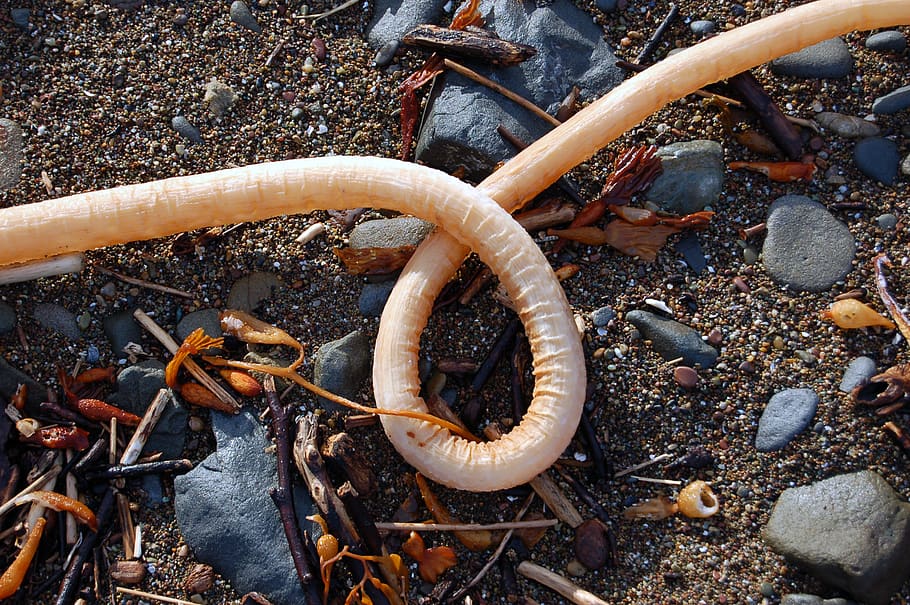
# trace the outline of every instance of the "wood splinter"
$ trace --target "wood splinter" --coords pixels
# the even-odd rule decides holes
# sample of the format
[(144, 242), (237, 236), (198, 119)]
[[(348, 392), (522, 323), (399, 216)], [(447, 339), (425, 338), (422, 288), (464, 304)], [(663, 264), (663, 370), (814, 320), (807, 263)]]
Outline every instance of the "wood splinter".
[(608, 605), (607, 602), (588, 591), (578, 586), (566, 578), (541, 566), (529, 561), (523, 561), (517, 566), (517, 571), (524, 576), (541, 584), (553, 590), (577, 605)]

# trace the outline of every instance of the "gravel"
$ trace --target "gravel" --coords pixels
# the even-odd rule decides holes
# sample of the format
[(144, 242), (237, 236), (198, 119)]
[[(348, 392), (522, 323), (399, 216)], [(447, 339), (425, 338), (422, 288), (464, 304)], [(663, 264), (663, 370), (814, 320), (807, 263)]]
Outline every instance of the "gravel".
[[(910, 192), (905, 175), (888, 188), (862, 175), (852, 161), (853, 141), (822, 131), (814, 182), (774, 183), (759, 174), (726, 171), (711, 226), (698, 234), (708, 266), (698, 275), (686, 268), (668, 246), (651, 265), (604, 248), (577, 246), (562, 253), (582, 270), (563, 284), (574, 312), (586, 323), (594, 310), (609, 305), (619, 320), (585, 328), (591, 423), (616, 471), (668, 454), (669, 458), (632, 474), (679, 481), (707, 479), (721, 501), (721, 513), (705, 520), (624, 521), (620, 514), (628, 503), (664, 494), (675, 496), (675, 487), (628, 478), (593, 480), (574, 454), (585, 454), (583, 445), (573, 444), (566, 467), (584, 482), (612, 519), (620, 565), (573, 578), (583, 587), (618, 605), (776, 602), (789, 592), (841, 597), (767, 547), (760, 538), (774, 503), (784, 490), (844, 473), (873, 469), (906, 501), (910, 491), (905, 456), (880, 428), (882, 420), (855, 406), (837, 389), (848, 363), (861, 354), (876, 360), (880, 370), (908, 361), (908, 345), (889, 330), (842, 331), (818, 317), (835, 295), (860, 287), (879, 311), (871, 260), (884, 251), (895, 261), (888, 283), (901, 304), (910, 296), (907, 229), (881, 230), (874, 218), (890, 212), (906, 225)], [(263, 30), (259, 35), (231, 22), (228, 3), (146, 3), (129, 12), (80, 0), (49, 0), (29, 13), (34, 36), (9, 23), (3, 40), (5, 61), (0, 71), (0, 116), (21, 125), (25, 146), (19, 182), (0, 196), (4, 207), (90, 190), (271, 160), (338, 154), (399, 155), (398, 84), (424, 57), (404, 52), (381, 70), (372, 65), (376, 50), (363, 39), (371, 15), (359, 4), (317, 24), (290, 19), (276, 0), (248, 5)], [(172, 334), (179, 319), (194, 310), (225, 307), (232, 283), (254, 272), (275, 273), (283, 284), (258, 301), (256, 315), (286, 329), (314, 350), (357, 329), (373, 342), (379, 320), (357, 310), (363, 279), (344, 273), (331, 249), (344, 244), (345, 230), (321, 212), (329, 231), (303, 246), (293, 242), (313, 218), (289, 216), (239, 227), (182, 257), (173, 257), (169, 238), (90, 251), (83, 273), (0, 288), (0, 299), (15, 310), (21, 328), (0, 337), (0, 370), (10, 365), (51, 386), (59, 366), (70, 368), (94, 346), (101, 366), (119, 362), (103, 334), (102, 319), (141, 306)], [(850, 273), (823, 291), (796, 294), (776, 284), (753, 251), (761, 249), (761, 234), (743, 241), (739, 230), (765, 221), (770, 203), (784, 195), (808, 195), (844, 224), (856, 242)], [(754, 73), (788, 114), (810, 119), (819, 110), (866, 118), (875, 100), (907, 85), (908, 57), (868, 50), (864, 31), (842, 37), (854, 62), (849, 77), (818, 80), (773, 75), (766, 65)], [(713, 111), (692, 96), (656, 114), (571, 174), (588, 200), (598, 195), (614, 156), (623, 146), (709, 140), (721, 143), (724, 162), (761, 159), (726, 137)], [(703, 336), (718, 331), (717, 364), (700, 370), (697, 389), (680, 390), (671, 367), (623, 317), (649, 297), (666, 301), (679, 321)], [(511, 316), (484, 291), (464, 308), (435, 313), (424, 337), (421, 356), (431, 361), (467, 357), (480, 362)], [(198, 560), (186, 547), (167, 502), (155, 509), (140, 505), (133, 517), (143, 525), (144, 558), (155, 566), (141, 589), (186, 599), (180, 583)], [(574, 4), (586, 10), (618, 57), (632, 61), (669, 8), (669, 1), (608, 3), (583, 0)], [(810, 388), (821, 396), (814, 419), (820, 430), (804, 432), (783, 450), (761, 454), (753, 446), (761, 411), (772, 394), (787, 388)], [(350, 430), (358, 447), (375, 464), (381, 488), (366, 504), (375, 518), (386, 521), (411, 492), (410, 471), (376, 426)], [(710, 18), (721, 32), (785, 8), (790, 2), (743, 2), (739, 5), (678, 0), (682, 15), (690, 20)], [(512, 518), (518, 505), (504, 494), (471, 494), (439, 488), (440, 495), (460, 519), (488, 523)], [(487, 602), (502, 603), (510, 590), (545, 603), (564, 603), (551, 592), (521, 578), (512, 590), (496, 565), (476, 588)], [(31, 318), (37, 304), (62, 304), (74, 315), (90, 314), (90, 323), (77, 340), (46, 330)], [(536, 562), (563, 573), (574, 557), (571, 530), (552, 528), (529, 554)], [(503, 363), (481, 395), (485, 420), (511, 419), (510, 373)], [(490, 553), (470, 554), (448, 534), (431, 534), (427, 542), (454, 546), (460, 564), (442, 577), (462, 586)], [(100, 291), (111, 279), (99, 267), (188, 291), (192, 299), (121, 284), (109, 299)], [(875, 124), (908, 156), (909, 111), (874, 115)], [(220, 119), (209, 116), (204, 87), (213, 77), (231, 88), (239, 98)], [(195, 421), (184, 453), (198, 464), (214, 450), (212, 432)], [(658, 48), (657, 57), (698, 40), (681, 19)], [(204, 144), (192, 144), (170, 127), (173, 116), (184, 116), (203, 133)], [(207, 603), (239, 601), (240, 595), (220, 577), (204, 598)], [(710, 452), (713, 463), (698, 469), (669, 462), (698, 447)], [(147, 334), (140, 343), (153, 359), (170, 358)], [(310, 45), (316, 34), (327, 44), (325, 61), (316, 61)], [(38, 566), (36, 586), (60, 568), (54, 562)], [(470, 399), (465, 382), (451, 373), (446, 384)], [(294, 389), (288, 400), (309, 405), (313, 398)], [(904, 582), (893, 602), (910, 599), (910, 585)], [(326, 10), (335, 2), (307, 2), (311, 12)], [(356, 400), (370, 401), (369, 386), (363, 384)], [(53, 603), (52, 589), (32, 602)], [(593, 516), (586, 504), (575, 500), (584, 517)], [(534, 233), (545, 249), (551, 245), (544, 234)], [(906, 414), (889, 417), (906, 428)], [(0, 373), (0, 387), (16, 384)], [(117, 558), (119, 542), (105, 551)], [(303, 371), (311, 376), (311, 352)], [(264, 404), (248, 403), (257, 415)], [(466, 276), (478, 267), (469, 259)]]

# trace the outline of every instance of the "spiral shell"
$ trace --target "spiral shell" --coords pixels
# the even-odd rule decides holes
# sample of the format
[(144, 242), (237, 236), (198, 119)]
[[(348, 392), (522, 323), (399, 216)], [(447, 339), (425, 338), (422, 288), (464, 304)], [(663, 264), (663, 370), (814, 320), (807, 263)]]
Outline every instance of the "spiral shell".
[(679, 512), (688, 517), (693, 518), (706, 518), (711, 516), (718, 512), (719, 508), (719, 503), (717, 498), (707, 483), (701, 480), (697, 480), (689, 484), (681, 490), (677, 502)]

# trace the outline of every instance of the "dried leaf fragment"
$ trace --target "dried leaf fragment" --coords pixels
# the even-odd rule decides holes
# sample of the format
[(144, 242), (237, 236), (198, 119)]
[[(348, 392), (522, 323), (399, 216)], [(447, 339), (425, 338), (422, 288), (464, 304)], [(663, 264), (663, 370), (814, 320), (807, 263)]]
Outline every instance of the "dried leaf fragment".
[(621, 252), (631, 256), (637, 256), (647, 262), (652, 262), (656, 259), (658, 251), (664, 246), (668, 237), (679, 232), (680, 228), (664, 225), (642, 226), (633, 225), (621, 220), (614, 220), (609, 223), (604, 230), (607, 243)]
[(416, 246), (409, 245), (395, 247), (345, 248), (334, 248), (333, 252), (342, 262), (348, 272), (354, 275), (379, 275), (392, 273), (401, 269), (407, 262), (416, 250)]
[(418, 562), (418, 572), (423, 580), (435, 584), (439, 575), (457, 563), (457, 558), (451, 547), (445, 546), (432, 547), (427, 549), (421, 536), (417, 532), (412, 531), (409, 538), (401, 547), (403, 552)]
[(815, 165), (799, 162), (751, 162), (737, 161), (728, 163), (728, 167), (732, 170), (744, 169), (763, 174), (771, 180), (778, 182), (787, 182), (799, 180), (811, 181), (817, 169)]
[(868, 383), (855, 387), (850, 394), (857, 404), (879, 407), (905, 400), (910, 392), (910, 364), (902, 364), (891, 367), (884, 372), (872, 377)]
[[(435, 494), (431, 489), (425, 478), (420, 473), (416, 473), (415, 479), (425, 504), (433, 517), (439, 523), (456, 524), (462, 522), (453, 516), (445, 505)], [(467, 531), (455, 531), (454, 535), (468, 549), (477, 552), (487, 549), (493, 542), (492, 532), (484, 530), (469, 530)]]
[(232, 414), (237, 412), (233, 406), (226, 403), (219, 398), (206, 387), (198, 383), (188, 382), (180, 385), (179, 390), (181, 395), (185, 401), (193, 405), (204, 407)]

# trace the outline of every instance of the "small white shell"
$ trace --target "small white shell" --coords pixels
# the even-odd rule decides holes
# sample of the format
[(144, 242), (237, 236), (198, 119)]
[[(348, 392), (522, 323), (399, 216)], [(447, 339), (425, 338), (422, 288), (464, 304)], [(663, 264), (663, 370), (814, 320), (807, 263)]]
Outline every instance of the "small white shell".
[(677, 501), (680, 513), (691, 518), (703, 518), (710, 517), (719, 511), (719, 502), (708, 484), (703, 481), (699, 480), (691, 483), (682, 489), (680, 493)]

